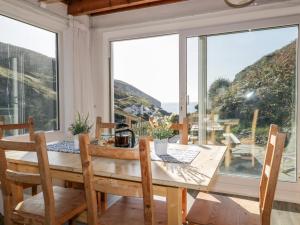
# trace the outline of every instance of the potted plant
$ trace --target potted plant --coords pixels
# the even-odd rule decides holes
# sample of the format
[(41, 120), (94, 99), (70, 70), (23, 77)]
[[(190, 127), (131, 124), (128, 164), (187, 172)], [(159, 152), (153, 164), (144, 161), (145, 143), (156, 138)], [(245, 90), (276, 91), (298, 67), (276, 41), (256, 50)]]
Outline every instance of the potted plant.
[(75, 121), (70, 125), (69, 130), (73, 134), (74, 138), (74, 147), (75, 149), (79, 149), (79, 142), (78, 135), (82, 133), (89, 133), (93, 125), (89, 125), (88, 118), (89, 120), (89, 115), (85, 116), (84, 116), (79, 113), (78, 112), (76, 118), (75, 116)]
[(166, 155), (167, 153), (168, 144), (168, 140), (173, 134), (173, 130), (171, 129), (170, 128), (172, 124), (171, 121), (171, 117), (165, 116), (166, 117), (155, 118), (151, 118), (150, 121), (150, 133), (154, 140), (154, 149), (156, 154), (159, 155)]

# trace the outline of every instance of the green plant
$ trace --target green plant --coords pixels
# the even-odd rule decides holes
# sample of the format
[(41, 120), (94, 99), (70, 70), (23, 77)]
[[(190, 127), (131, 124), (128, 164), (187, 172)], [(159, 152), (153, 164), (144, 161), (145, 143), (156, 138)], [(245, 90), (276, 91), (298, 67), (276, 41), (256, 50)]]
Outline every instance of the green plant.
[(175, 115), (170, 115), (172, 116), (168, 116), (160, 117), (152, 119), (152, 120), (149, 132), (151, 136), (155, 139), (161, 139), (159, 140), (170, 138), (173, 134), (173, 130), (170, 128), (172, 124), (172, 122), (171, 122), (174, 116)]
[(89, 125), (88, 123), (89, 115), (85, 116), (83, 116), (79, 113), (78, 112), (74, 122), (70, 125), (69, 130), (70, 131), (71, 131), (73, 135), (77, 135), (83, 133), (89, 133), (93, 125)]

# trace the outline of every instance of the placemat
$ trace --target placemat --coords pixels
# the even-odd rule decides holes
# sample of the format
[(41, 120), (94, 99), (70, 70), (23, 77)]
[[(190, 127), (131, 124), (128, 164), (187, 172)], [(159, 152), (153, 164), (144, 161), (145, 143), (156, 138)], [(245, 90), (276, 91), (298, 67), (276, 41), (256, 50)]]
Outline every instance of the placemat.
[[(197, 156), (200, 152), (200, 151), (195, 149), (183, 150), (177, 149), (173, 147), (167, 149), (169, 150), (167, 155), (161, 155), (159, 156), (154, 153), (156, 152), (151, 152), (151, 160), (156, 161), (161, 161), (171, 163), (173, 163), (190, 164)], [(79, 154), (80, 150), (79, 149), (75, 149), (73, 141), (63, 141), (61, 142), (47, 145), (48, 149), (48, 151), (62, 152), (67, 153), (74, 153)]]
[(193, 149), (185, 150), (177, 149), (173, 147), (172, 148), (168, 148), (167, 155), (156, 155), (155, 152), (151, 152), (151, 159), (154, 161), (161, 161), (170, 163), (174, 163), (189, 164), (197, 157), (200, 152), (200, 150)]
[(64, 141), (60, 142), (52, 144), (47, 145), (48, 151), (62, 152), (69, 153), (75, 153), (79, 154), (80, 152), (80, 150), (79, 149), (75, 149), (74, 146), (74, 142), (72, 141)]

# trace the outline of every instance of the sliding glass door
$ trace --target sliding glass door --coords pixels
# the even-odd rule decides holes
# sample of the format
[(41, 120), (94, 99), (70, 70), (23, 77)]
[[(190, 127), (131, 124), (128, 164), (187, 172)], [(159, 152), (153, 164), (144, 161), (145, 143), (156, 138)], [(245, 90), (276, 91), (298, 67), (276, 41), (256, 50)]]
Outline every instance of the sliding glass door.
[[(113, 112), (112, 114), (113, 118), (116, 123), (126, 123), (133, 128), (137, 135), (147, 135), (149, 128), (149, 117), (159, 117), (172, 116), (173, 122), (178, 122), (179, 118), (179, 35), (168, 35), (111, 42), (111, 63), (112, 89), (113, 101), (112, 108)], [(176, 142), (180, 139), (176, 134), (171, 141)]]
[(188, 96), (187, 109), (190, 125), (190, 142), (194, 144), (212, 144), (228, 146), (228, 151), (221, 169), (222, 174), (250, 177), (259, 177), (262, 169), (269, 126), (273, 123), (279, 125), (282, 131), (288, 134), (285, 151), (280, 172), (280, 180), (296, 182), (296, 159), (297, 147), (296, 143), (297, 121), (297, 60), (298, 26), (287, 26), (256, 30), (251, 30), (240, 32), (190, 37), (186, 39), (187, 59), (187, 92)]

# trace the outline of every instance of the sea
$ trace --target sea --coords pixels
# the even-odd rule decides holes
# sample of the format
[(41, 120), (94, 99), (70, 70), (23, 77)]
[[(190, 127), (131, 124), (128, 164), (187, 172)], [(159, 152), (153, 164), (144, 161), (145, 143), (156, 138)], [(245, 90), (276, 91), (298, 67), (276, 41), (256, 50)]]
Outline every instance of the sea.
[[(161, 106), (163, 109), (170, 113), (174, 113), (179, 114), (179, 103), (173, 102), (165, 102), (167, 103), (162, 103)], [(196, 102), (190, 102), (187, 108), (189, 114), (190, 113), (196, 112), (195, 106), (199, 103)]]

